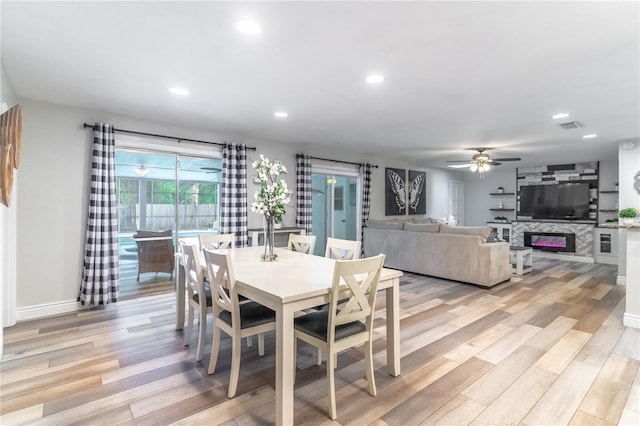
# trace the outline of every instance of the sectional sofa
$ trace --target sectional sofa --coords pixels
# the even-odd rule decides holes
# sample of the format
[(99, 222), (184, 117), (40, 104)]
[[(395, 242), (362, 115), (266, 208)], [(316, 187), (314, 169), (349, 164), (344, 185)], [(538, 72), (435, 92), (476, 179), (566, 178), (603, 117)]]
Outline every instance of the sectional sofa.
[(423, 219), (424, 224), (407, 221), (388, 220), (382, 221), (368, 221), (364, 229), (363, 243), (366, 257), (384, 253), (386, 267), (473, 284), (487, 288), (511, 279), (512, 272), (509, 253), (509, 244), (505, 242), (486, 242), (491, 232), (490, 227), (461, 227), (438, 223)]

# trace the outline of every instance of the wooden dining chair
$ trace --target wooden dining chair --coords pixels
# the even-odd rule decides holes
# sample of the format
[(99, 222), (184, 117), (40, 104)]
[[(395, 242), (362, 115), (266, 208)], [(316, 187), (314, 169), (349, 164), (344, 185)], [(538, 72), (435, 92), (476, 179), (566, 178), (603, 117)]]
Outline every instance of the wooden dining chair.
[(231, 249), (235, 247), (235, 234), (207, 234), (205, 235), (199, 235), (200, 247), (201, 251), (206, 248), (211, 249)]
[(236, 395), (241, 355), (241, 339), (258, 334), (258, 347), (260, 356), (264, 356), (264, 332), (275, 329), (275, 312), (268, 308), (254, 301), (239, 302), (233, 267), (229, 253), (217, 252), (205, 248), (204, 252), (207, 272), (213, 293), (214, 330), (212, 350), (208, 374), (213, 374), (216, 367), (222, 330), (232, 338), (232, 358), (228, 394), (228, 398), (232, 398)]
[[(327, 353), (326, 365), (329, 397), (329, 413), (332, 420), (337, 418), (334, 371), (338, 353), (355, 346), (365, 344), (365, 368), (369, 392), (372, 396), (376, 396), (376, 390), (373, 365), (372, 344), (373, 315), (375, 307), (376, 293), (381, 271), (384, 261), (384, 255), (380, 255), (363, 259), (342, 261), (338, 260), (335, 266), (330, 298), (329, 308), (309, 313), (294, 319), (295, 347), (297, 348), (297, 339), (304, 341)], [(294, 352), (294, 365), (297, 355), (297, 349)]]
[(342, 260), (351, 260), (360, 258), (361, 246), (361, 242), (358, 241), (339, 239), (329, 237), (327, 240), (325, 252), (325, 257), (327, 257)]
[(290, 250), (307, 254), (313, 254), (316, 240), (316, 236), (312, 235), (302, 235), (291, 233), (290, 232), (287, 247)]
[(185, 335), (184, 345), (189, 346), (191, 339), (195, 312), (198, 313), (199, 332), (198, 333), (198, 342), (196, 352), (196, 361), (202, 360), (202, 351), (206, 334), (207, 314), (213, 312), (213, 306), (211, 292), (212, 291), (204, 287), (203, 272), (200, 261), (200, 255), (196, 245), (192, 245), (182, 241), (180, 243), (184, 261), (186, 266), (185, 271), (185, 275), (188, 293), (189, 308), (187, 329)]

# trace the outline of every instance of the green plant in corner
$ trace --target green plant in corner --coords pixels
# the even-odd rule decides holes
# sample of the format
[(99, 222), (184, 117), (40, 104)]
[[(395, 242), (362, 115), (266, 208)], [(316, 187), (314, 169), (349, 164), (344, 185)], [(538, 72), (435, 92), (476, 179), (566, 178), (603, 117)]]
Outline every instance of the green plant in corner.
[(630, 207), (631, 208), (626, 208), (619, 211), (619, 217), (622, 218), (631, 219), (635, 218), (638, 214), (638, 210), (636, 208)]

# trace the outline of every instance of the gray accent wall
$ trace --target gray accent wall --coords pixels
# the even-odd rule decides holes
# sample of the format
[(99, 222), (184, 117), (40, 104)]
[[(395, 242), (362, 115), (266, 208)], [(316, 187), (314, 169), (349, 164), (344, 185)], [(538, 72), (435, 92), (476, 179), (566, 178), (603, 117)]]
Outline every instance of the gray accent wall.
[[(262, 154), (272, 159), (281, 160), (290, 172), (285, 178), (290, 189), (295, 189), (295, 154), (302, 152), (315, 156), (356, 162), (367, 161), (380, 165), (373, 172), (371, 218), (384, 217), (384, 167), (396, 167), (427, 172), (427, 216), (441, 217), (448, 214), (449, 180), (463, 180), (462, 172), (422, 167), (414, 164), (373, 157), (339, 148), (334, 149), (302, 143), (295, 145), (265, 140), (250, 139), (240, 136), (169, 125), (102, 111), (89, 110), (24, 99), (20, 99), (23, 109), (23, 138), (20, 177), (16, 190), (20, 197), (17, 228), (17, 271), (16, 286), (18, 311), (39, 307), (60, 307), (60, 311), (68, 311), (70, 306), (74, 307), (81, 278), (88, 193), (87, 177), (90, 171), (91, 131), (82, 127), (82, 123), (107, 122), (119, 128), (219, 142), (227, 141), (244, 143), (259, 149), (248, 153), (250, 162)], [(284, 226), (295, 226), (295, 204), (293, 201), (284, 219)], [(249, 165), (248, 200), (250, 202), (257, 187), (252, 178), (252, 170)], [(261, 216), (249, 212), (249, 227), (262, 227)], [(213, 148), (206, 145), (192, 145), (204, 154)], [(171, 141), (155, 140), (156, 145), (171, 145)], [(44, 247), (46, 256), (40, 254)]]

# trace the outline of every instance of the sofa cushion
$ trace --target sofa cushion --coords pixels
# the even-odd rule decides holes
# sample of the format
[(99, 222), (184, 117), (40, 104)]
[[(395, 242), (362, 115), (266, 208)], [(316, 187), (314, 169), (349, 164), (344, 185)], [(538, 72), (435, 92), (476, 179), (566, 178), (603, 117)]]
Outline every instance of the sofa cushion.
[(459, 234), (466, 235), (477, 235), (482, 237), (485, 242), (491, 232), (491, 227), (487, 226), (477, 227), (453, 226), (445, 224), (440, 224), (440, 232), (443, 233)]
[(404, 226), (404, 223), (400, 223), (394, 220), (383, 221), (381, 220), (368, 220), (365, 225), (370, 228), (385, 229), (391, 229), (402, 230)]
[(414, 219), (414, 223), (419, 224), (435, 224), (440, 223), (438, 220), (433, 218), (428, 217), (426, 218), (416, 218)]
[(440, 224), (426, 223), (404, 223), (404, 231), (423, 232), (427, 232), (436, 233), (440, 232)]

